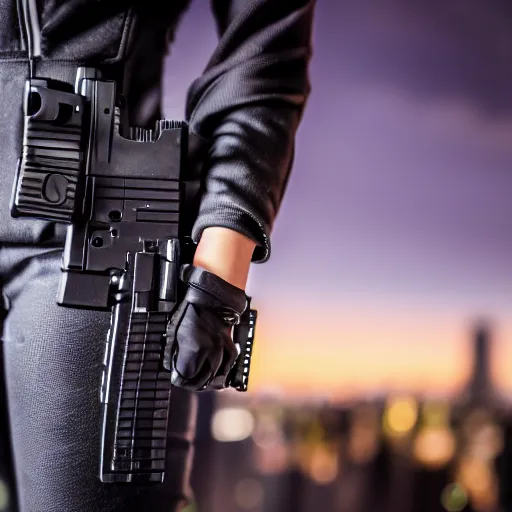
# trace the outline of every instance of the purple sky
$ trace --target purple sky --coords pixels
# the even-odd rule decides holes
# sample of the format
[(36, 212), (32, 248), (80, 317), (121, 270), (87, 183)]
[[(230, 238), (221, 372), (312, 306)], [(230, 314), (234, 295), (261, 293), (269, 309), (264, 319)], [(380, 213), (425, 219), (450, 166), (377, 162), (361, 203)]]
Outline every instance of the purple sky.
[[(452, 323), (463, 327), (478, 314), (492, 317), (497, 323), (501, 351), (511, 330), (509, 321), (512, 299), (512, 7), (501, 1), (458, 0), (442, 1), (318, 0), (312, 68), (313, 92), (298, 136), (295, 169), (274, 231), (272, 259), (264, 265), (254, 266), (249, 287), (264, 318), (265, 344), (277, 329), (277, 322), (293, 324), (309, 311), (319, 319), (333, 311), (364, 310), (368, 322), (385, 310), (398, 326), (406, 314), (418, 315), (417, 329), (421, 331), (425, 315), (429, 322), (449, 316)], [(167, 71), (165, 107), (167, 116), (182, 117), (185, 88), (202, 69), (214, 47), (216, 36), (207, 1), (195, 1), (180, 26)], [(332, 333), (331, 343), (342, 359), (344, 352), (368, 342)], [(451, 339), (447, 329), (446, 339), (431, 340), (437, 349), (466, 341)]]

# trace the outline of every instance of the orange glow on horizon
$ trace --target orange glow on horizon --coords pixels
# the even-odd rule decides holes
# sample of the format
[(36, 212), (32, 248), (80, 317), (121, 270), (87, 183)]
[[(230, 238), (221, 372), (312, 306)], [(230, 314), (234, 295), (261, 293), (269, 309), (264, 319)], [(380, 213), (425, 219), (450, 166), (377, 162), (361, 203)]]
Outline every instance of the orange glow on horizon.
[[(273, 319), (271, 313), (259, 316), (251, 374), (251, 391), (258, 392), (277, 390), (291, 396), (304, 395), (340, 399), (392, 391), (404, 391), (420, 394), (456, 394), (468, 379), (472, 364), (472, 325), (460, 315), (420, 311), (358, 311), (353, 309), (334, 316), (325, 312), (301, 317)], [(512, 338), (512, 324), (499, 326), (493, 333), (492, 372), (498, 387), (505, 390), (512, 390), (512, 348), (504, 341)]]

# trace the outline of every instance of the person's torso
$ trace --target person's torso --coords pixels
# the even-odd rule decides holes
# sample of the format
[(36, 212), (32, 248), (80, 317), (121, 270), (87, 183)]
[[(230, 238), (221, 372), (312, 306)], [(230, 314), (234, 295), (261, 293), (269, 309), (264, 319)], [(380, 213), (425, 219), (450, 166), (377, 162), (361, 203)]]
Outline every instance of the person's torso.
[[(6, 0), (0, 4), (0, 59), (23, 58), (30, 50), (41, 55), (42, 59), (69, 60), (83, 63), (98, 64), (112, 63), (126, 58), (139, 43), (140, 37), (153, 40), (155, 49), (161, 45), (161, 41), (168, 29), (178, 18), (190, 1), (188, 0)], [(31, 37), (30, 30), (40, 32)]]
[(9, 212), (9, 203), (22, 141), (22, 109), (24, 85), (29, 75), (29, 56), (35, 56), (34, 72), (36, 76), (72, 81), (77, 65), (87, 65), (101, 68), (106, 75), (118, 80), (127, 100), (131, 125), (148, 126), (160, 115), (160, 86), (163, 56), (166, 52), (170, 33), (190, 0), (6, 0), (0, 3), (0, 243), (39, 243), (53, 236), (51, 224), (42, 221), (11, 219)]

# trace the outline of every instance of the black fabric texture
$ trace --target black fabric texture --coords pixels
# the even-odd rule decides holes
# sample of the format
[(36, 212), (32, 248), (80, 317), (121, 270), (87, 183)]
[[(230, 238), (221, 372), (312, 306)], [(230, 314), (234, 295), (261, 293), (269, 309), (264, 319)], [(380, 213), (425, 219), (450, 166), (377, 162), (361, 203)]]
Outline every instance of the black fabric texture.
[(13, 453), (15, 462), (20, 511), (25, 512), (155, 511), (170, 512), (190, 496), (188, 481), (195, 413), (195, 398), (184, 390), (174, 388), (172, 392), (166, 482), (152, 486), (139, 486), (104, 484), (99, 481), (100, 423), (99, 385), (106, 337), (109, 324), (109, 313), (78, 310), (59, 307), (55, 302), (60, 274), (61, 249), (40, 248), (32, 246), (3, 246), (0, 250), (0, 276), (4, 283), (2, 293), (8, 306), (3, 327), (3, 346)]
[(15, 2), (8, 2), (6, 7), (0, 10), (0, 55), (6, 57), (15, 55), (22, 50), (22, 46), (20, 28), (18, 17), (17, 7)]
[(9, 418), (7, 411), (7, 391), (5, 387), (5, 380), (3, 376), (5, 372), (2, 341), (3, 339), (2, 329), (6, 314), (7, 305), (4, 302), (4, 297), (0, 293), (0, 488), (0, 492), (4, 497), (0, 501), (5, 505), (1, 512), (15, 512), (17, 509), (17, 499), (15, 489), (14, 464), (13, 466)]
[(181, 14), (189, 4), (189, 0), (176, 0), (169, 2), (158, 0), (111, 0), (107, 1), (89, 0), (39, 0), (42, 55), (44, 59), (65, 60), (95, 64), (112, 63), (118, 61), (125, 62), (142, 48), (158, 48), (156, 53), (148, 54), (150, 60), (157, 62), (162, 56), (162, 42), (167, 42), (169, 38), (168, 33), (175, 25)]
[(192, 235), (197, 242), (206, 227), (217, 226), (228, 227), (250, 237), (259, 244), (252, 259), (262, 263), (270, 257), (270, 233), (284, 193), (293, 159), (294, 139), (310, 89), (308, 73), (308, 64), (311, 54), (311, 31), (314, 2), (306, 0), (276, 2), (272, 0), (232, 1), (213, 0), (213, 4), (217, 17), (221, 40), (204, 73), (191, 86), (188, 97), (187, 114), (192, 130), (211, 142), (210, 155), (207, 161), (199, 213)]
[(119, 54), (123, 40), (125, 25), (129, 20), (125, 2), (116, 1), (106, 2), (75, 0), (52, 0), (44, 3), (40, 18), (41, 40), (41, 51), (44, 58), (63, 59), (77, 61), (94, 60), (98, 61), (117, 58)]

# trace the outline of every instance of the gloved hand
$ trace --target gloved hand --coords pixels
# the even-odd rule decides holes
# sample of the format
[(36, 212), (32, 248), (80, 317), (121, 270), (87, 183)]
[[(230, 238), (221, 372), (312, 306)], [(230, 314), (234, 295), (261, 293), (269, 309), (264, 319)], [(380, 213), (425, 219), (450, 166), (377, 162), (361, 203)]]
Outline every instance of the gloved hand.
[(247, 298), (243, 290), (234, 286), (216, 275), (204, 269), (190, 265), (181, 265), (180, 278), (186, 286), (185, 296), (172, 318), (167, 330), (167, 342), (164, 358), (164, 367), (172, 372), (172, 384), (192, 391), (220, 389), (227, 387), (227, 377), (238, 356), (238, 351), (232, 339), (232, 328), (239, 320), (247, 305)]

